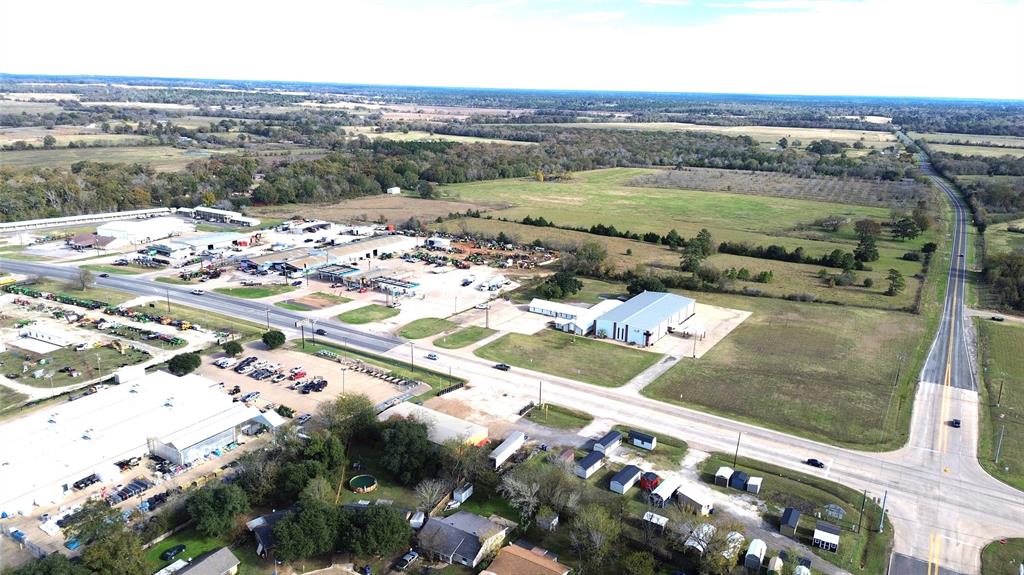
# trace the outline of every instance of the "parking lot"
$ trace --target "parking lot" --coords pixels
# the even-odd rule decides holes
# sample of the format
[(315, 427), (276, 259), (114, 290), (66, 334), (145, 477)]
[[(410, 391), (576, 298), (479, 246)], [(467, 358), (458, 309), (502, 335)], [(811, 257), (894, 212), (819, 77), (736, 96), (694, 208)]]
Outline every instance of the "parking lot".
[(262, 409), (269, 404), (284, 405), (294, 410), (297, 415), (305, 413), (316, 414), (318, 406), (321, 402), (333, 400), (343, 393), (367, 395), (376, 405), (397, 396), (408, 392), (419, 393), (427, 391), (428, 387), (412, 388), (392, 384), (375, 377), (352, 370), (346, 370), (335, 361), (292, 350), (267, 350), (261, 342), (248, 344), (240, 359), (251, 356), (280, 365), (280, 371), (287, 375), (293, 368), (301, 366), (306, 375), (299, 379), (307, 381), (317, 377), (325, 379), (328, 385), (321, 391), (304, 394), (289, 387), (297, 382), (287, 378), (274, 384), (271, 378), (260, 380), (236, 372), (234, 368), (219, 368), (212, 362), (224, 356), (220, 354), (205, 359), (197, 373), (218, 382), (222, 382), (225, 393), (237, 385), (240, 389), (239, 397), (247, 393), (259, 392), (259, 398), (251, 403)]

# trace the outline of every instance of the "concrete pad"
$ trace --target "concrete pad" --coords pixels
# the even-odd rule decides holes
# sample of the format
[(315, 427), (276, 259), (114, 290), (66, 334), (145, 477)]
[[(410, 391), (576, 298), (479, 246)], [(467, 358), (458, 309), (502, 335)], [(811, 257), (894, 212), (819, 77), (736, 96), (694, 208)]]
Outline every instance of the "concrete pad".
[(525, 335), (532, 335), (546, 328), (551, 321), (550, 317), (529, 312), (526, 304), (516, 304), (502, 300), (495, 300), (490, 305), (490, 310), (480, 310), (474, 309), (464, 313), (455, 319), (460, 323), (466, 326), (488, 327), (503, 332), (513, 332)]
[(750, 316), (752, 312), (726, 308), (704, 304), (698, 302), (695, 307), (695, 319), (704, 325), (705, 333), (703, 337), (685, 337), (678, 331), (663, 338), (647, 349), (649, 351), (679, 357), (700, 358)]
[(7, 342), (10, 346), (15, 347), (42, 355), (61, 349), (61, 346), (42, 341), (29, 337), (19, 337)]

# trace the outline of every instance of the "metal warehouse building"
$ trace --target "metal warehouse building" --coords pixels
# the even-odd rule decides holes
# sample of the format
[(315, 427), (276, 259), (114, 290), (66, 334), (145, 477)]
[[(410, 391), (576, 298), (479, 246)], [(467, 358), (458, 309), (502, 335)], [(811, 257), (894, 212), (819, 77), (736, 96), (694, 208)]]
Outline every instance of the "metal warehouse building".
[(676, 327), (695, 314), (695, 300), (685, 297), (667, 293), (645, 291), (596, 319), (595, 332), (598, 337), (606, 337), (644, 347), (652, 345)]
[(55, 405), (0, 425), (0, 512), (30, 514), (33, 506), (60, 502), (75, 482), (96, 472), (105, 481), (119, 481), (114, 462), (152, 452), (178, 464), (191, 463), (237, 440), (240, 427), (249, 422), (274, 424), (256, 409), (236, 403), (211, 380), (195, 375), (177, 377), (165, 372), (156, 372), (73, 401)]
[(149, 242), (194, 231), (194, 225), (176, 217), (157, 217), (141, 220), (126, 220), (114, 221), (98, 226), (96, 231), (97, 235), (123, 240), (133, 244)]

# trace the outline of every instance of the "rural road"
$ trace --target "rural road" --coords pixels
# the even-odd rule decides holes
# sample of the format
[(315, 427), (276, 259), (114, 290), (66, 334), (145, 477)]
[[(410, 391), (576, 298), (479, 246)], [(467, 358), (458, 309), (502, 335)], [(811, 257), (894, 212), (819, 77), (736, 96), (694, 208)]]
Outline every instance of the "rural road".
[[(967, 212), (961, 202), (923, 160), (922, 167), (950, 197), (956, 215), (951, 266), (942, 320), (917, 388), (909, 443), (897, 451), (881, 453), (854, 451), (646, 398), (632, 388), (606, 388), (518, 368), (503, 373), (466, 351), (437, 350), (439, 368), (452, 367), (453, 374), (471, 381), (475, 388), (493, 389), (495, 394), (521, 395), (524, 403), (535, 398), (541, 380), (545, 400), (590, 412), (595, 416), (681, 438), (694, 447), (706, 451), (732, 451), (741, 433), (741, 455), (831, 479), (880, 499), (886, 497), (888, 515), (896, 529), (895, 550), (889, 572), (898, 575), (936, 572), (945, 575), (980, 573), (980, 548), (999, 537), (1024, 537), (1024, 494), (990, 477), (977, 462), (978, 398), (964, 316), (964, 259), (958, 255), (966, 249)], [(96, 284), (141, 295), (162, 296), (169, 293), (174, 302), (294, 331), (303, 314), (218, 294), (191, 295), (188, 288), (114, 276), (97, 279)], [(319, 321), (315, 326), (327, 331), (326, 339), (403, 360), (410, 358), (408, 348), (401, 338), (364, 332), (333, 321)], [(75, 272), (72, 268), (0, 259), (0, 270), (69, 279)], [(828, 463), (823, 471), (808, 467), (800, 462), (812, 456)], [(950, 419), (961, 418), (963, 427), (954, 430), (945, 423)]]

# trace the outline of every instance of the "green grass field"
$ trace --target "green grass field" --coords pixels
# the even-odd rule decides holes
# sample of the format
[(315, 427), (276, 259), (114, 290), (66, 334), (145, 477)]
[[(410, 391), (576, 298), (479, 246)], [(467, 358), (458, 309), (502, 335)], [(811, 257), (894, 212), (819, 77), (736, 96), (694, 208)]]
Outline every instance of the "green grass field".
[(189, 285), (195, 282), (188, 280), (184, 280), (179, 277), (175, 276), (168, 277), (164, 276), (162, 277), (158, 277), (153, 281), (164, 283), (179, 285)]
[(408, 339), (422, 339), (457, 327), (457, 324), (448, 320), (440, 318), (423, 318), (412, 321), (401, 328), (398, 333), (401, 337)]
[(929, 142), (936, 143), (947, 143), (951, 141), (958, 141), (966, 144), (993, 147), (1004, 146), (1009, 147), (1024, 148), (1024, 138), (1012, 136), (1004, 136), (958, 133), (931, 133), (909, 132), (908, 135), (913, 139), (924, 139)]
[(939, 143), (930, 143), (929, 146), (933, 151), (944, 152), (950, 154), (960, 154), (968, 156), (972, 155), (992, 157), (997, 157), (1007, 155), (1018, 157), (1024, 157), (1024, 148), (1018, 147), (1006, 147), (975, 145), (943, 144)]
[(87, 161), (127, 163), (141, 163), (149, 165), (158, 171), (178, 171), (190, 163), (199, 159), (207, 158), (218, 153), (236, 153), (235, 151), (213, 152), (206, 150), (184, 150), (169, 146), (134, 146), (136, 147), (55, 149), (51, 150), (32, 150), (0, 152), (0, 163), (6, 166), (23, 168), (28, 167), (56, 167), (69, 168), (74, 162)]
[(1024, 219), (1020, 219), (1012, 221), (989, 225), (986, 230), (984, 235), (986, 250), (987, 254), (1006, 253), (1015, 250), (1024, 250), (1024, 233), (1007, 231), (1010, 225), (1020, 228), (1024, 228)]
[(545, 403), (543, 406), (537, 407), (528, 413), (526, 417), (529, 421), (548, 427), (560, 429), (581, 429), (593, 421), (593, 416), (584, 412), (553, 404)]
[(74, 286), (58, 280), (41, 278), (42, 279), (31, 286), (43, 292), (62, 293), (75, 297), (90, 299), (106, 302), (112, 305), (117, 305), (134, 297), (134, 295), (128, 293), (106, 288), (97, 287), (93, 285), (83, 290), (76, 289), (79, 286)]
[[(152, 571), (157, 571), (179, 559), (194, 558), (209, 551), (215, 550), (228, 544), (228, 541), (207, 537), (190, 528), (177, 533), (164, 540), (148, 549), (145, 553), (145, 561), (148, 568)], [(169, 549), (180, 544), (186, 545), (186, 550), (172, 561), (164, 561), (160, 559), (160, 555)]]
[(216, 288), (212, 291), (222, 294), (247, 299), (258, 299), (266, 297), (288, 293), (297, 289), (293, 286), (289, 285), (265, 285), (263, 286), (242, 287), (234, 288)]
[(7, 387), (0, 386), (0, 412), (3, 412), (15, 406), (19, 405), (29, 398), (27, 396), (18, 392), (14, 391)]
[(998, 541), (992, 542), (982, 550), (981, 559), (981, 575), (1019, 575), (1020, 564), (1024, 564), (1024, 539), (1008, 539), (1004, 545)]
[(143, 272), (144, 271), (154, 271), (154, 268), (145, 268), (134, 266), (117, 266), (101, 264), (89, 264), (78, 266), (82, 269), (88, 270), (98, 274), (101, 273), (105, 273), (119, 275), (135, 275)]
[[(976, 322), (978, 326), (980, 339), (979, 348), (984, 376), (981, 398), (981, 421), (979, 455), (980, 464), (993, 476), (1019, 489), (1024, 489), (1024, 327), (1007, 323), (997, 323), (990, 320), (978, 318)], [(995, 464), (994, 457), (999, 434), (1005, 428), (999, 463)]]
[[(688, 448), (688, 444), (681, 439), (652, 432), (644, 429), (620, 425), (616, 425), (612, 428), (623, 435), (622, 447), (663, 469), (677, 470)], [(657, 438), (657, 443), (653, 451), (632, 445), (628, 439), (630, 429), (651, 435)]]
[[(791, 302), (772, 299), (701, 293), (686, 293), (703, 303), (754, 312), (751, 316), (698, 361), (682, 361), (644, 389), (643, 395), (765, 425), (810, 438), (866, 449), (882, 449), (884, 445), (900, 445), (904, 439), (906, 417), (912, 404), (914, 362), (920, 349), (927, 350), (923, 318), (912, 314)], [(899, 387), (893, 387), (901, 356), (903, 360)]]
[(539, 371), (607, 387), (617, 387), (625, 384), (632, 378), (658, 361), (661, 355), (583, 337), (577, 337), (558, 331), (549, 329), (530, 336), (512, 333), (506, 335), (474, 351), (476, 355), (484, 359)]
[(337, 316), (337, 320), (351, 324), (362, 324), (379, 321), (396, 316), (401, 312), (397, 309), (377, 304), (369, 304), (369, 305), (347, 311)]
[[(492, 143), (514, 145), (536, 145), (531, 142), (525, 142), (488, 138), (442, 134), (432, 134), (428, 132), (412, 130), (407, 132), (386, 132), (358, 131), (358, 134), (365, 135), (371, 139), (384, 139), (400, 141), (445, 141), (471, 144), (474, 143)], [(345, 127), (346, 132), (352, 133), (359, 129), (354, 127)]]
[(496, 331), (485, 327), (471, 326), (432, 341), (433, 345), (446, 349), (458, 349), (470, 345), (497, 333)]
[(152, 313), (166, 314), (172, 317), (185, 320), (195, 325), (200, 325), (204, 328), (218, 332), (231, 332), (238, 333), (242, 342), (248, 341), (260, 335), (266, 331), (266, 326), (244, 320), (171, 302), (169, 313), (166, 301), (155, 301), (153, 305)]
[[(62, 348), (46, 354), (39, 354), (15, 348), (17, 342), (13, 342), (6, 352), (0, 353), (0, 361), (6, 374), (22, 374), (15, 380), (19, 383), (39, 388), (57, 388), (86, 381), (112, 373), (122, 367), (138, 364), (151, 358), (148, 353), (133, 349), (127, 349), (123, 355), (115, 349), (108, 347), (101, 347), (78, 352), (71, 347)], [(47, 374), (53, 373), (52, 384), (50, 377), (34, 378), (30, 374), (37, 369), (44, 369)], [(70, 366), (81, 372), (81, 377), (74, 378), (59, 369)], [(37, 363), (44, 359), (48, 362), (44, 365)]]
[(859, 518), (863, 494), (834, 482), (741, 457), (734, 467), (732, 455), (716, 453), (706, 460), (703, 467), (702, 479), (713, 483), (714, 474), (720, 466), (728, 466), (765, 479), (758, 498), (769, 505), (763, 517), (777, 529), (784, 507), (794, 507), (803, 513), (797, 532), (799, 539), (809, 547), (815, 521), (813, 513), (823, 513), (824, 506), (831, 503), (839, 504), (846, 512), (843, 520), (827, 520), (843, 529), (838, 554), (811, 548), (820, 557), (852, 573), (882, 575), (886, 573), (892, 544), (893, 530), (887, 519), (885, 532), (877, 533), (874, 529), (878, 524), (880, 508), (869, 498), (863, 518), (863, 524), (858, 533), (854, 531)]

